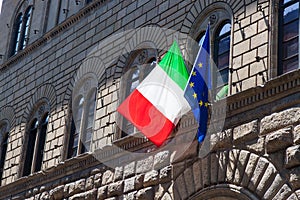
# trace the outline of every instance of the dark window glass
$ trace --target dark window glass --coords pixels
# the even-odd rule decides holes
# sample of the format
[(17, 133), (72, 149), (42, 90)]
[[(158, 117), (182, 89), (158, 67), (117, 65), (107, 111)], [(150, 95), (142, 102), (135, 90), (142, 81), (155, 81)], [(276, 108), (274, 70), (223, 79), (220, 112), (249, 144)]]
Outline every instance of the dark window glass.
[(25, 48), (28, 42), (30, 25), (30, 22), (32, 14), (32, 6), (31, 6), (27, 8), (24, 15), (21, 13), (19, 13), (16, 19), (14, 24), (14, 28), (12, 38), (12, 42), (10, 56), (12, 56), (16, 54), (19, 51)]
[(229, 69), (230, 46), (230, 44), (231, 24), (227, 20), (219, 29), (216, 34), (215, 39), (214, 46), (215, 44), (214, 56), (217, 69), (215, 76), (215, 85), (216, 89), (215, 93), (217, 94), (223, 87), (227, 87), (228, 83)]
[(22, 40), (23, 40), (21, 44), (22, 46), (21, 45), (20, 49), (24, 49), (26, 46), (28, 41), (29, 33), (30, 18), (31, 18), (32, 7), (29, 7), (26, 12), (24, 16), (23, 23), (23, 31)]
[(8, 134), (9, 136), (8, 130), (8, 126), (6, 123), (1, 126), (0, 127), (0, 134), (1, 138), (0, 139), (1, 145), (0, 164), (0, 179), (1, 181), (2, 177), (4, 169), (5, 159), (7, 151), (8, 141)]
[(20, 42), (19, 42), (21, 39), (22, 23), (22, 17), (23, 19), (22, 13), (20, 13), (17, 18), (14, 25), (14, 32), (15, 30), (13, 37), (12, 52), (11, 54), (13, 55), (17, 53), (19, 49)]
[(46, 138), (47, 128), (49, 119), (49, 115), (47, 114), (42, 121), (41, 127), (39, 135), (39, 139), (37, 147), (36, 156), (35, 167), (34, 172), (40, 171), (41, 169), (43, 159), (44, 149)]
[(279, 29), (279, 61), (278, 74), (282, 74), (299, 68), (299, 39), (298, 40), (299, 34), (299, 1), (291, 0), (287, 1), (283, 1), (281, 7), (279, 22), (280, 22)]
[(31, 125), (29, 132), (29, 135), (28, 140), (26, 153), (24, 165), (23, 176), (26, 176), (30, 174), (32, 169), (33, 158), (35, 146), (37, 134), (38, 126), (38, 122), (35, 118)]

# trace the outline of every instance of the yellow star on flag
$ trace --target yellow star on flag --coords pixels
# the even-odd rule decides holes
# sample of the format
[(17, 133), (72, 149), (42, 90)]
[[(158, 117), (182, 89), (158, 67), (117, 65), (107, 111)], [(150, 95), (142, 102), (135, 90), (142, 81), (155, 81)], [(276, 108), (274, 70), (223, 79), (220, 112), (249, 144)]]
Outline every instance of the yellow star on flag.
[(204, 66), (202, 65), (204, 64), (200, 63), (197, 65), (201, 68)]
[(191, 83), (189, 84), (192, 89), (194, 87), (194, 83), (193, 82), (189, 82)]
[(205, 107), (209, 107), (207, 106), (209, 105), (207, 101), (205, 104)]
[(196, 76), (197, 75), (195, 70), (194, 72), (193, 70), (192, 76)]
[(197, 94), (195, 92), (193, 95), (194, 99), (198, 98), (197, 97)]
[(203, 101), (200, 101), (199, 104), (201, 108), (203, 105)]

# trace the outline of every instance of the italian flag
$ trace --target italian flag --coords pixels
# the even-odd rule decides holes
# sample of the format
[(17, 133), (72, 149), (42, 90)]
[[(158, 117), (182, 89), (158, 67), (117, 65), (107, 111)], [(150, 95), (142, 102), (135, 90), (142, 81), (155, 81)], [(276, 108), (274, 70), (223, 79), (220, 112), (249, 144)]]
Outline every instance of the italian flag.
[(126, 118), (151, 141), (158, 147), (162, 145), (174, 128), (183, 114), (187, 113), (191, 109), (184, 97), (184, 89), (187, 83), (189, 76), (177, 42), (175, 41), (160, 63), (156, 65), (154, 69), (150, 73), (126, 99), (118, 108), (117, 110)]

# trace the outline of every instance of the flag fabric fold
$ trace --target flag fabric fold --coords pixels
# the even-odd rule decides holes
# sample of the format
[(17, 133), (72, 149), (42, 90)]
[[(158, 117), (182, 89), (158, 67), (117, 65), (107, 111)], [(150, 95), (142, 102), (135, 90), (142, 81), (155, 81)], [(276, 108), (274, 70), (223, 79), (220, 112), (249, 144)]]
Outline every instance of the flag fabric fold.
[(207, 129), (208, 115), (208, 108), (209, 104), (208, 99), (208, 90), (211, 89), (211, 80), (210, 57), (210, 52), (209, 25), (205, 34), (203, 43), (199, 50), (190, 75), (188, 82), (186, 86), (184, 95), (190, 105), (196, 120), (199, 124), (197, 135), (198, 141), (201, 142), (204, 140), (206, 133)]
[(190, 106), (184, 97), (184, 89), (188, 79), (188, 73), (182, 57), (180, 49), (176, 41), (175, 41), (160, 63), (156, 65), (154, 69), (150, 73), (124, 101), (118, 108), (117, 111), (121, 114), (128, 120), (151, 141), (157, 146), (161, 146), (168, 137), (178, 122), (182, 115), (186, 113), (190, 110)]

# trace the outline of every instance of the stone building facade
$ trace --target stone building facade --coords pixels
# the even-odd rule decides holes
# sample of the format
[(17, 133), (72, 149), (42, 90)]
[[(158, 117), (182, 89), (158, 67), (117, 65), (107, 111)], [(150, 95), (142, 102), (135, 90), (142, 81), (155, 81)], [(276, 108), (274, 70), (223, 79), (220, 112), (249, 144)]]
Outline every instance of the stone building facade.
[[(211, 200), (256, 199), (300, 199), (300, 76), (298, 55), (299, 43), (299, 0), (244, 0), (240, 1), (232, 0), (123, 0), (4, 0), (0, 20), (0, 174), (1, 179), (0, 199), (163, 199), (207, 199)], [(211, 95), (210, 117), (207, 136), (204, 143), (198, 144), (195, 137), (197, 125), (191, 113), (184, 115), (175, 130), (162, 147), (158, 148), (140, 134), (117, 113), (116, 109), (136, 83), (141, 81), (154, 63), (162, 58), (174, 40), (178, 41), (187, 66), (190, 71), (198, 46), (209, 21), (211, 25), (211, 55), (216, 67), (213, 73), (213, 88)], [(214, 98), (224, 88), (229, 88), (220, 99)]]

